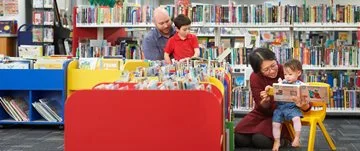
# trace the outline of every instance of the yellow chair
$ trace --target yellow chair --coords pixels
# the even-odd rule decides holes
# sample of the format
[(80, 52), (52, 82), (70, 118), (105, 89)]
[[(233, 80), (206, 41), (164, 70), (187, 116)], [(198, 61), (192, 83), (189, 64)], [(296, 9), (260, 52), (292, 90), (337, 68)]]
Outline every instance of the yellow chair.
[[(308, 151), (312, 151), (314, 150), (314, 146), (316, 133), (316, 126), (319, 126), (331, 150), (336, 150), (336, 147), (331, 137), (328, 133), (323, 123), (324, 120), (326, 116), (326, 106), (327, 108), (326, 101), (328, 100), (324, 100), (324, 102), (311, 102), (312, 106), (320, 109), (318, 110), (311, 110), (307, 112), (303, 112), (303, 117), (301, 120), (303, 126), (310, 126), (309, 136), (308, 143)], [(330, 88), (329, 84), (318, 82), (310, 82), (309, 85), (318, 86), (326, 86), (328, 89), (328, 94), (331, 94)], [(292, 125), (292, 122), (286, 122), (285, 125), (288, 129), (291, 137), (294, 138), (294, 129)], [(273, 90), (272, 90), (267, 93), (273, 94)]]

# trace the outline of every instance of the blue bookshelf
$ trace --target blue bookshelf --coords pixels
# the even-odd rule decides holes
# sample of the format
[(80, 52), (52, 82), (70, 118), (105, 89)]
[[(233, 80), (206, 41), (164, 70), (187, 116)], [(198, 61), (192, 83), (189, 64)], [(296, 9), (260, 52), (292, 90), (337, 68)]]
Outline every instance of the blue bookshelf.
[[(64, 125), (64, 104), (67, 97), (66, 92), (66, 82), (67, 68), (69, 61), (68, 61), (63, 64), (63, 69), (0, 69), (0, 97), (20, 98), (25, 101), (28, 107), (27, 114), (30, 121), (17, 121), (8, 114), (5, 109), (0, 104), (0, 124), (15, 124), (48, 125)], [(56, 108), (58, 109), (57, 113), (62, 119), (62, 121), (50, 122), (44, 119), (40, 114), (34, 107), (32, 103), (39, 102), (39, 99), (42, 99), (45, 98), (51, 103), (57, 104)], [(57, 102), (50, 102), (55, 101)]]

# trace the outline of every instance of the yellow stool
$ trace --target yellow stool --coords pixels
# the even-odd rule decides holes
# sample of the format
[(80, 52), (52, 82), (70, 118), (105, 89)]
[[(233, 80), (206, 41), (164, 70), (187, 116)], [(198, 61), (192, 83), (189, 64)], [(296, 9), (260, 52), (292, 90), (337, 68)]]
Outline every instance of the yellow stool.
[[(308, 151), (312, 151), (314, 150), (314, 146), (316, 133), (316, 126), (318, 125), (320, 128), (331, 150), (336, 150), (336, 147), (331, 137), (328, 133), (323, 123), (324, 120), (326, 115), (326, 101), (322, 102), (311, 102), (312, 106), (315, 107), (319, 108), (319, 110), (311, 110), (307, 112), (303, 112), (303, 118), (301, 119), (302, 125), (309, 126), (310, 126), (309, 136), (308, 143)], [(291, 137), (294, 138), (294, 129), (292, 125), (292, 122), (286, 122), (285, 125), (288, 129)], [(331, 94), (330, 87), (329, 85), (325, 83), (316, 82), (312, 82), (308, 84), (310, 85), (319, 86), (324, 86), (328, 87), (328, 94)], [(269, 94), (273, 94), (273, 90), (272, 90), (267, 93)]]

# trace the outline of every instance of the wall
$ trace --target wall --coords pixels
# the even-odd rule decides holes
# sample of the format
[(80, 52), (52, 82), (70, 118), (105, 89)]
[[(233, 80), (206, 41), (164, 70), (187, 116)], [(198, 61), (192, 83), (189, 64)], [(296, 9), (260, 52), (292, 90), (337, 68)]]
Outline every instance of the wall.
[(18, 27), (23, 24), (25, 24), (25, 0), (18, 0), (18, 11), (19, 11), (17, 15), (13, 15), (5, 16), (0, 17), (0, 20), (17, 20), (18, 24)]

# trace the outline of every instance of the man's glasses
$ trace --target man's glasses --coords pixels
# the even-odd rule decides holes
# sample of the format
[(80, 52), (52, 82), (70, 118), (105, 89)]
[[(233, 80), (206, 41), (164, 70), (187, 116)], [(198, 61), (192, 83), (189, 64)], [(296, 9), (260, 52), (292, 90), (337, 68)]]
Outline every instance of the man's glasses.
[(261, 70), (263, 73), (268, 73), (272, 70), (276, 70), (278, 67), (277, 63), (273, 63), (272, 65), (265, 68)]

